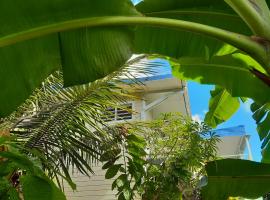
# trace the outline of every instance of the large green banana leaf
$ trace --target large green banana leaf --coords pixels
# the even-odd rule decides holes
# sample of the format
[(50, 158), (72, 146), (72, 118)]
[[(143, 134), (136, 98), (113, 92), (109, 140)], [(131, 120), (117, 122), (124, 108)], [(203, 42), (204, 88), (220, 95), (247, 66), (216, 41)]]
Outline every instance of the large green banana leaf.
[(231, 95), (226, 89), (216, 86), (216, 88), (215, 89), (211, 91), (211, 98), (209, 101), (209, 111), (206, 113), (204, 121), (209, 125), (214, 128), (219, 124), (227, 120), (237, 111), (240, 106), (240, 102), (238, 98), (236, 97), (232, 97)]
[[(205, 84), (216, 84), (226, 88), (222, 91), (216, 91), (210, 103), (210, 110), (206, 116), (206, 120), (210, 125), (215, 126), (225, 120), (232, 116), (239, 106), (239, 101), (236, 97), (249, 97), (253, 99), (261, 105), (256, 113), (263, 113), (264, 118), (257, 119), (258, 128), (257, 129), (262, 140), (264, 140), (262, 153), (264, 162), (270, 162), (270, 124), (270, 120), (269, 109), (266, 108), (270, 99), (270, 87), (253, 74), (251, 72), (254, 68), (262, 73), (266, 73), (253, 59), (232, 49), (228, 51), (228, 49), (224, 48), (223, 43), (203, 36), (187, 32), (182, 32), (153, 27), (141, 27), (136, 30), (135, 39), (136, 50), (139, 52), (154, 53), (172, 57), (178, 59), (173, 66), (173, 74), (180, 79), (193, 80)], [(252, 34), (240, 18), (227, 6), (223, 0), (212, 1), (210, 0), (201, 1), (191, 0), (143, 0), (136, 8), (147, 16), (151, 16), (178, 19), (186, 20), (205, 24), (248, 35)]]
[(192, 80), (205, 84), (216, 84), (224, 88), (234, 97), (248, 97), (258, 101), (259, 102), (266, 102), (270, 100), (270, 87), (268, 86), (254, 75), (249, 70), (257, 64), (255, 63), (243, 54), (235, 53), (233, 54), (224, 55), (218, 56), (214, 56), (210, 59), (200, 58), (192, 58), (188, 57), (179, 59), (179, 64), (173, 64), (172, 69), (175, 76), (181, 79)]
[[(225, 44), (219, 41), (192, 33), (157, 28), (145, 27), (140, 27), (136, 32), (136, 48), (139, 52), (143, 52), (160, 54), (176, 58), (179, 65), (174, 65), (173, 70), (175, 76), (181, 79), (194, 80), (204, 84), (216, 84), (223, 87), (234, 96), (249, 97), (257, 100), (261, 102), (267, 102), (270, 98), (270, 88), (249, 71), (253, 68), (265, 73), (263, 69), (255, 62), (251, 58), (232, 49), (228, 50)], [(138, 10), (149, 16), (154, 16), (163, 17), (186, 20), (205, 24), (249, 35), (251, 32), (241, 19), (229, 8), (223, 0), (218, 0), (214, 1), (208, 0), (204, 1), (188, 0), (170, 0), (166, 1), (158, 0), (146, 0), (137, 5)], [(226, 50), (221, 52), (222, 48)]]
[[(95, 80), (104, 76), (119, 68), (132, 55), (131, 46), (133, 34), (128, 28), (120, 27), (89, 28), (85, 27), (80, 29), (47, 35), (41, 32), (41, 36), (34, 39), (18, 42), (15, 40), (8, 40), (9, 37), (14, 37), (19, 34), (49, 25), (53, 25), (61, 22), (89, 17), (108, 16), (123, 15), (130, 16), (139, 14), (129, 0), (41, 0), (28, 0), (24, 1), (18, 0), (1, 0), (0, 5), (0, 83), (1, 87), (0, 98), (0, 117), (5, 116), (11, 112), (27, 98), (32, 92), (47, 76), (57, 69), (62, 68), (64, 73), (65, 81), (66, 86), (84, 83)], [(8, 41), (8, 43), (3, 43), (3, 41)]]
[(253, 117), (256, 121), (257, 125), (257, 130), (262, 141), (263, 139), (262, 150), (263, 162), (270, 162), (270, 118), (269, 109), (270, 95), (270, 87), (263, 83), (263, 82), (250, 72), (250, 68), (256, 68), (259, 70), (263, 70), (251, 58), (245, 55), (237, 53), (237, 52), (229, 54), (225, 50), (225, 54), (218, 54), (210, 59), (200, 58), (181, 58), (179, 63), (171, 62), (174, 75), (180, 79), (193, 80), (205, 84), (216, 84), (225, 88), (223, 91), (219, 89), (214, 91), (211, 95), (212, 97), (209, 103), (209, 111), (205, 118), (206, 123), (214, 127), (230, 118), (237, 110), (239, 106), (239, 101), (237, 97), (249, 97), (255, 100), (257, 102), (251, 105), (251, 109), (254, 113)]
[[(98, 17), (123, 16), (142, 16), (128, 0), (42, 0), (38, 1), (30, 0), (23, 1), (17, 0), (2, 0), (0, 4), (0, 70), (1, 74), (0, 83), (3, 87), (0, 96), (0, 116), (6, 116), (25, 100), (44, 78), (57, 69), (63, 68), (65, 86), (80, 84), (95, 80), (108, 74), (120, 67), (134, 53), (153, 53), (176, 58), (188, 57), (188, 58), (205, 56), (206, 52), (208, 57), (214, 56), (224, 44), (214, 39), (184, 31), (169, 30), (164, 28), (152, 27), (108, 27), (108, 26), (89, 28), (80, 25), (78, 29), (59, 32), (57, 24), (77, 20), (78, 24), (80, 20)], [(250, 35), (250, 30), (240, 18), (221, 0), (209, 0), (205, 1), (187, 0), (146, 0), (136, 6), (143, 15), (187, 20), (226, 29), (227, 30)], [(234, 95), (254, 97), (254, 91), (249, 92), (238, 90), (234, 94), (235, 88), (228, 83), (226, 89)], [(50, 35), (46, 35), (47, 26), (54, 28)], [(243, 77), (240, 73), (240, 77), (230, 77), (227, 82), (236, 78), (239, 80)], [(24, 33), (33, 33), (24, 38)], [(263, 100), (259, 94), (258, 99)], [(216, 79), (221, 79), (219, 75)], [(220, 81), (210, 81), (215, 83)]]
[(206, 186), (202, 190), (203, 200), (227, 200), (229, 196), (236, 197), (241, 196), (241, 197), (253, 199), (260, 197), (266, 194), (270, 191), (270, 164), (261, 163), (245, 160), (227, 159), (209, 162), (206, 166), (206, 169), (208, 178), (208, 182)]
[[(205, 24), (248, 35), (251, 34), (249, 29), (241, 19), (227, 5), (223, 0), (206, 0), (202, 1), (192, 0), (144, 0), (135, 7), (146, 16), (168, 18), (185, 20)], [(193, 57), (194, 56), (200, 56), (204, 55), (205, 50), (207, 47), (209, 55), (215, 54), (223, 45), (223, 43), (214, 39), (200, 35), (184, 31), (169, 30), (164, 28), (150, 27), (140, 27), (136, 30), (135, 37), (135, 49), (137, 52), (152, 53), (170, 56), (174, 58), (179, 58), (185, 56)]]
[(251, 111), (254, 112), (253, 117), (256, 122), (258, 125), (257, 130), (259, 134), (261, 140), (262, 140), (267, 136), (270, 129), (270, 124), (267, 122), (270, 120), (270, 116), (268, 116), (270, 109), (270, 103), (264, 104), (259, 104), (255, 102), (251, 105)]
[(49, 178), (40, 176), (28, 175), (26, 176), (21, 178), (23, 195), (25, 200), (66, 200), (66, 198), (64, 194), (56, 186)]
[(262, 146), (262, 162), (270, 163), (270, 119), (270, 103), (261, 104), (256, 102), (254, 102), (251, 106), (251, 110), (253, 113), (253, 117), (256, 122), (257, 126), (257, 131), (259, 135), (260, 140), (263, 141)]

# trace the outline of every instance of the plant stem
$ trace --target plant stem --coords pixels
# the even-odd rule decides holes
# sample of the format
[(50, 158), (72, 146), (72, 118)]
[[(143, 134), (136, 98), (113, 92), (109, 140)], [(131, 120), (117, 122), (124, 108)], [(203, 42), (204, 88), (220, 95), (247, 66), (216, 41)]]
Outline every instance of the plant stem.
[(79, 28), (84, 27), (98, 27), (130, 25), (135, 25), (150, 26), (166, 28), (184, 31), (188, 31), (212, 37), (230, 44), (247, 53), (257, 60), (262, 65), (267, 68), (270, 66), (270, 59), (266, 50), (264, 46), (253, 40), (249, 37), (244, 35), (228, 31), (218, 28), (210, 26), (192, 22), (181, 20), (163, 18), (151, 17), (141, 17), (111, 16), (106, 17), (95, 17), (72, 20), (62, 22), (58, 22), (24, 31), (8, 35), (0, 38), (0, 47), (6, 46), (22, 41), (58, 32), (70, 30)]
[(183, 200), (182, 196), (182, 192), (180, 192), (179, 196), (179, 200)]
[(250, 28), (253, 32), (256, 35), (267, 39), (270, 40), (270, 12), (266, 3), (265, 0), (226, 0), (224, 1), (228, 4), (237, 12)]

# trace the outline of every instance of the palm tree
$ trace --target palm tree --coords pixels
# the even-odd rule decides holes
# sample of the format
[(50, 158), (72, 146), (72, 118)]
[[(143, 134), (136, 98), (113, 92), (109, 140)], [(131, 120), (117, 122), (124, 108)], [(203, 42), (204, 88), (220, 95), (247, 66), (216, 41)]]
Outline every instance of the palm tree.
[[(135, 84), (142, 84), (135, 78), (143, 74), (155, 73), (148, 68), (143, 67), (147, 62), (142, 55), (131, 60), (121, 68), (121, 70), (93, 83), (77, 86), (67, 88), (63, 88), (63, 81), (61, 72), (57, 72), (50, 76), (34, 94), (27, 100), (25, 104), (9, 117), (2, 120), (1, 127), (9, 127), (10, 134), (16, 136), (16, 141), (22, 149), (23, 152), (30, 156), (38, 157), (49, 177), (56, 180), (59, 186), (61, 186), (60, 178), (65, 179), (74, 190), (75, 185), (72, 181), (70, 174), (73, 168), (78, 169), (81, 173), (89, 176), (93, 172), (91, 166), (94, 162), (98, 161), (101, 154), (108, 148), (110, 143), (114, 141), (113, 128), (107, 125), (105, 121), (108, 114), (107, 108), (112, 107), (117, 107), (123, 109), (127, 109), (123, 104), (129, 99), (137, 98), (127, 89), (127, 85), (131, 85), (130, 89)], [(134, 70), (133, 65), (136, 64), (137, 68)]]

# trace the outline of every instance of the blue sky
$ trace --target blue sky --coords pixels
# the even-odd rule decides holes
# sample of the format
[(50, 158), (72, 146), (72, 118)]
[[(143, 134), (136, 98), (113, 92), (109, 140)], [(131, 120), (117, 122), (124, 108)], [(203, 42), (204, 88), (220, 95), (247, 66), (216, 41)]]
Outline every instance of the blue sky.
[(139, 2), (143, 0), (132, 0), (132, 1), (135, 5), (139, 3)]
[[(260, 161), (261, 159), (260, 146), (260, 141), (258, 135), (256, 131), (256, 126), (255, 122), (252, 118), (252, 113), (249, 108), (251, 101), (246, 102), (248, 103), (242, 103), (240, 108), (236, 114), (230, 119), (226, 122), (217, 127), (220, 128), (224, 128), (241, 125), (244, 125), (247, 133), (251, 136), (250, 141), (254, 161)], [(210, 92), (213, 88), (213, 86), (207, 85), (201, 85), (197, 83), (193, 82), (189, 82), (188, 85), (189, 94), (191, 107), (191, 110), (193, 118), (196, 118), (202, 120), (204, 119), (204, 116), (208, 109), (208, 102), (210, 98)]]

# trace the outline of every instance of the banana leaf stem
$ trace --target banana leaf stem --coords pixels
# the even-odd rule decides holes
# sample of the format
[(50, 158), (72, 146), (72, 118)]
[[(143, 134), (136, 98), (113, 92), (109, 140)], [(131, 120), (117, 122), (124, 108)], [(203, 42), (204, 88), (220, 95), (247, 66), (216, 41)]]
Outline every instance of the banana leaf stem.
[(225, 0), (225, 2), (235, 10), (238, 14), (246, 23), (250, 28), (256, 36), (262, 37), (268, 40), (270, 40), (270, 13), (269, 9), (265, 0)]
[(119, 26), (148, 26), (172, 29), (182, 31), (187, 31), (212, 37), (232, 45), (245, 52), (251, 56), (255, 59), (269, 72), (270, 67), (270, 58), (269, 53), (266, 47), (260, 43), (248, 36), (232, 32), (218, 28), (198, 23), (181, 20), (162, 18), (138, 16), (140, 17), (114, 16), (108, 16), (106, 17), (96, 17), (77, 19), (61, 22), (57, 22), (53, 24), (46, 25), (23, 31), (16, 33), (7, 35), (0, 38), (0, 47), (6, 46), (30, 39), (36, 38), (50, 34), (65, 31), (76, 29), (84, 27), (96, 27)]

